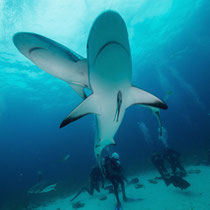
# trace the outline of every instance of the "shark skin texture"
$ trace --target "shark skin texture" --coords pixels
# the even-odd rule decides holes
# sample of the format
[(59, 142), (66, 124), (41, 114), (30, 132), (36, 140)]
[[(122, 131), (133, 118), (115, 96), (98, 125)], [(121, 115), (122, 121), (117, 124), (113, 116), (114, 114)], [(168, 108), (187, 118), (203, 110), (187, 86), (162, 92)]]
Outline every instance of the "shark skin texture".
[[(90, 32), (87, 45), (87, 60), (78, 54), (62, 45), (52, 40), (40, 35), (33, 33), (21, 32), (14, 35), (13, 42), (19, 51), (41, 69), (54, 76), (66, 82), (85, 100), (68, 115), (61, 124), (60, 127), (63, 127), (72, 122), (88, 114), (95, 114), (96, 122), (96, 130), (94, 147), (95, 155), (100, 166), (101, 164), (101, 155), (105, 147), (115, 144), (114, 137), (122, 121), (126, 109), (133, 104), (138, 104), (154, 110), (154, 114), (161, 109), (167, 109), (167, 105), (161, 100), (155, 96), (143, 90), (133, 86), (131, 81), (132, 73), (132, 67), (128, 35), (126, 26), (122, 18), (118, 13), (111, 11), (106, 11), (99, 16), (95, 21)], [(83, 88), (89, 88), (93, 93), (87, 98)]]

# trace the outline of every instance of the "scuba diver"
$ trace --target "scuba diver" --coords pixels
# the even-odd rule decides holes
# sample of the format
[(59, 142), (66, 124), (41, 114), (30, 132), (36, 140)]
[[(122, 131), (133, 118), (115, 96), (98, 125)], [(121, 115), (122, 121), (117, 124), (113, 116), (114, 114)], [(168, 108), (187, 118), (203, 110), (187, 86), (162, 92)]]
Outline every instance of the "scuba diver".
[(118, 190), (119, 185), (121, 185), (123, 197), (123, 201), (127, 201), (131, 199), (127, 198), (125, 191), (125, 186), (124, 181), (128, 182), (127, 181), (123, 174), (123, 170), (119, 160), (119, 156), (116, 152), (111, 155), (111, 157), (107, 155), (104, 159), (103, 170), (105, 176), (112, 184), (114, 189), (114, 193), (116, 197), (117, 201), (117, 205), (116, 210), (121, 209), (121, 204), (119, 199)]
[(162, 156), (156, 152), (155, 152), (152, 154), (151, 161), (155, 167), (156, 167), (162, 178), (167, 186), (170, 184), (170, 175), (167, 170), (165, 166), (164, 160)]
[(156, 152), (154, 152), (152, 156), (151, 160), (154, 166), (156, 167), (165, 183), (168, 187), (171, 183), (172, 184), (176, 187), (178, 187), (183, 190), (184, 189), (188, 188), (190, 185), (190, 183), (189, 183), (181, 177), (174, 173), (174, 170), (172, 175), (168, 172), (165, 166), (165, 155), (161, 155)]
[(81, 190), (70, 200), (72, 201), (78, 197), (83, 191), (87, 191), (90, 195), (93, 195), (94, 194), (94, 190), (97, 190), (95, 191), (100, 192), (100, 181), (102, 184), (102, 188), (104, 188), (104, 179), (100, 169), (99, 166), (94, 166), (91, 171), (90, 176), (89, 174), (90, 180), (90, 186), (88, 187), (82, 187)]
[[(172, 149), (170, 149), (167, 147), (164, 152), (163, 157), (164, 155), (164, 159), (166, 159), (170, 165), (173, 172), (173, 175), (182, 176), (180, 177), (185, 177), (187, 174), (186, 170), (184, 168), (181, 163), (179, 159), (180, 157), (180, 153), (179, 153)], [(178, 168), (180, 172), (177, 171)]]

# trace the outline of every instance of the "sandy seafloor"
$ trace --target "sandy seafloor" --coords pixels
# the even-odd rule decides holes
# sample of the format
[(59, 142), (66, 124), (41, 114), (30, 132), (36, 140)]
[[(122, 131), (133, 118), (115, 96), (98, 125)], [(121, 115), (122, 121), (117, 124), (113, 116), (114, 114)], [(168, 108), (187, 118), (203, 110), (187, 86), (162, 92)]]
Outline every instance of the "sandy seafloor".
[[(125, 210), (210, 210), (210, 167), (201, 165), (199, 166), (190, 166), (186, 167), (186, 170), (197, 169), (201, 171), (199, 173), (188, 174), (185, 179), (192, 184), (187, 190), (181, 190), (171, 185), (167, 188), (162, 180), (158, 180), (158, 184), (151, 184), (148, 180), (160, 175), (155, 171), (151, 171), (139, 174), (140, 175), (134, 176), (139, 178), (139, 182), (145, 186), (136, 190), (135, 185), (126, 185), (127, 197), (138, 198), (144, 199), (140, 201), (128, 202), (122, 202), (122, 209)], [(92, 197), (86, 192), (82, 193), (74, 202), (80, 201), (85, 203), (85, 206), (78, 209), (93, 210), (109, 210), (115, 209), (116, 202), (114, 194), (109, 194), (107, 190), (102, 189), (100, 193), (95, 193)], [(73, 209), (72, 202), (69, 201), (72, 197), (61, 199), (43, 206), (35, 209), (37, 210), (68, 210)], [(99, 198), (104, 195), (107, 195), (107, 200), (101, 201)], [(120, 198), (122, 201), (122, 195), (120, 192)], [(135, 177), (129, 177), (130, 179)]]

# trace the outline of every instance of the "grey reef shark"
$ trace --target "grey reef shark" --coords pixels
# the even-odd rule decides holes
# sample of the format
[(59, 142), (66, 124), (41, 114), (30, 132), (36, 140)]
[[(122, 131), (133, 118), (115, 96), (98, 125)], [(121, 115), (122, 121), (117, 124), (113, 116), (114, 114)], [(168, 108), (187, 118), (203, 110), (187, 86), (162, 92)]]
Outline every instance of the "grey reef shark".
[[(159, 115), (160, 109), (167, 109), (167, 105), (162, 100), (151, 94), (139, 88), (133, 86), (131, 81), (132, 73), (132, 66), (130, 49), (127, 29), (124, 21), (120, 15), (113, 11), (106, 11), (97, 17), (91, 28), (88, 39), (87, 48), (87, 60), (73, 51), (54, 41), (40, 35), (32, 33), (21, 32), (14, 35), (13, 41), (18, 50), (40, 68), (52, 75), (66, 82), (84, 99), (82, 103), (77, 106), (63, 121), (59, 127), (63, 127), (72, 122), (88, 114), (95, 114), (96, 122), (96, 131), (94, 147), (95, 155), (100, 166), (102, 150), (108, 145), (115, 144), (114, 137), (123, 119), (126, 109), (131, 106), (137, 104), (149, 108)], [(87, 98), (84, 89), (88, 88), (93, 92)]]

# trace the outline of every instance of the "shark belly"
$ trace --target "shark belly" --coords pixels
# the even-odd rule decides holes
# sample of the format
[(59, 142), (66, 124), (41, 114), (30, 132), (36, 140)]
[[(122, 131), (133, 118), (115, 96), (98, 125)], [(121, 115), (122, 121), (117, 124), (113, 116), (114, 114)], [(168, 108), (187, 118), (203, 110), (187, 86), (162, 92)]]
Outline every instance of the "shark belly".
[[(116, 116), (117, 110), (117, 102), (113, 96), (113, 100), (111, 100), (104, 98), (103, 102), (101, 104), (100, 102), (101, 112), (100, 114), (95, 117), (97, 117), (98, 131), (98, 138), (101, 140), (109, 140), (107, 139), (113, 140), (114, 136), (120, 125), (123, 118), (125, 112), (125, 108), (123, 106), (121, 109), (120, 114), (118, 120)], [(103, 99), (98, 99), (101, 100)]]
[[(113, 138), (119, 127), (123, 118), (125, 110), (125, 105), (124, 100), (127, 96), (127, 92), (131, 86), (131, 60), (129, 52), (123, 45), (117, 42), (109, 42), (101, 47), (96, 55), (93, 65), (89, 67), (90, 73), (90, 81), (91, 87), (100, 107), (100, 115), (97, 115), (97, 122), (98, 126), (97, 138), (95, 144), (96, 146), (100, 146), (101, 149), (106, 146), (110, 144), (114, 144)], [(119, 102), (119, 92), (120, 94), (120, 105)]]
[(125, 23), (121, 17), (116, 12), (108, 11), (99, 16), (94, 23), (90, 32), (87, 47), (87, 55), (89, 71), (89, 78), (90, 86), (93, 92), (93, 94), (97, 99), (98, 106), (100, 107), (100, 114), (96, 114), (97, 129), (95, 139), (95, 145), (94, 149), (97, 160), (100, 164), (102, 151), (107, 145), (115, 144), (114, 137), (122, 121), (126, 107), (125, 99), (127, 96), (128, 91), (131, 86), (131, 79), (132, 67), (129, 42), (128, 41), (128, 35)]
[(91, 87), (94, 93), (102, 92), (104, 93), (108, 93), (109, 95), (113, 92), (117, 92), (121, 89), (125, 89), (127, 85), (127, 87), (131, 86), (130, 77), (132, 76), (130, 75), (131, 69), (131, 61), (130, 56), (127, 51), (123, 48), (123, 46), (117, 43), (110, 43), (105, 47), (97, 55), (95, 59), (94, 64), (90, 69), (90, 81)]

